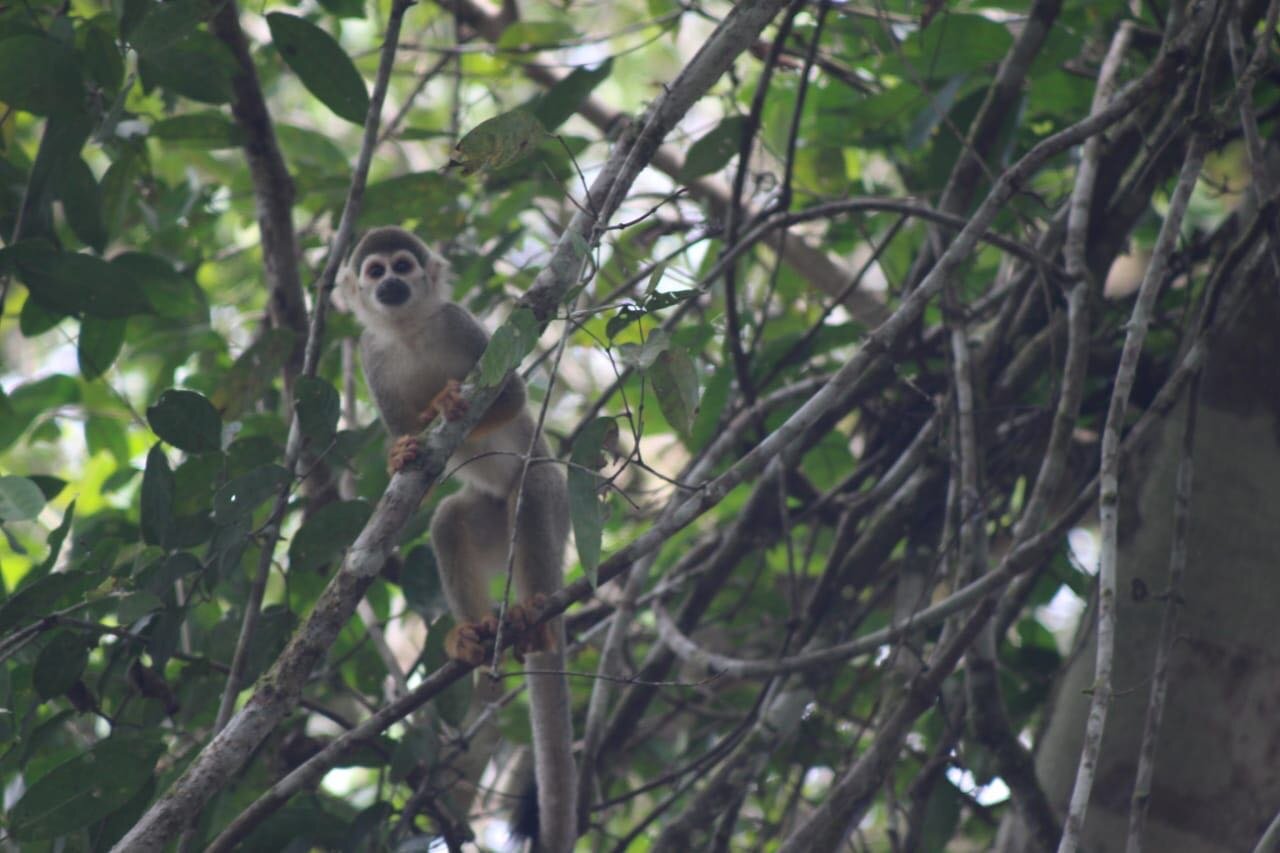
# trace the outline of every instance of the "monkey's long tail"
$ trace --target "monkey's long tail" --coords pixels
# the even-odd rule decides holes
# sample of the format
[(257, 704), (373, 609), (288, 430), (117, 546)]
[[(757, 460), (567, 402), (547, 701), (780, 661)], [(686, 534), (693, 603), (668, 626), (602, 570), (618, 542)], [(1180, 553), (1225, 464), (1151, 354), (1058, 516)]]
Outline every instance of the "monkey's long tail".
[(525, 658), (533, 735), (538, 811), (538, 835), (536, 849), (540, 853), (571, 853), (577, 835), (576, 802), (576, 770), (572, 755), (573, 736), (569, 688), (565, 671), (565, 641), (563, 623), (557, 619), (552, 628), (557, 637), (556, 650), (530, 654)]

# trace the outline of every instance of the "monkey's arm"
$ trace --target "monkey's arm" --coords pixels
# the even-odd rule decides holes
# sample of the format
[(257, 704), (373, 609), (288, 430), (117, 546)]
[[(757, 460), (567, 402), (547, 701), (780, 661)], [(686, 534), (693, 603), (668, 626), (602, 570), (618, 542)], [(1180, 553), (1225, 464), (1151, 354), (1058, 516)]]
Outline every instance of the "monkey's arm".
[[(446, 325), (453, 340), (448, 342), (463, 356), (468, 371), (478, 362), (488, 343), (488, 336), (484, 329), (468, 311), (451, 303), (444, 307)], [(495, 431), (508, 423), (524, 411), (526, 400), (524, 382), (517, 376), (512, 376), (469, 435), (476, 437)], [(459, 394), (459, 381), (465, 376), (457, 376), (437, 395), (428, 411), (423, 413), (424, 426), (438, 413), (444, 413), (447, 419), (454, 420), (465, 414), (465, 403)]]

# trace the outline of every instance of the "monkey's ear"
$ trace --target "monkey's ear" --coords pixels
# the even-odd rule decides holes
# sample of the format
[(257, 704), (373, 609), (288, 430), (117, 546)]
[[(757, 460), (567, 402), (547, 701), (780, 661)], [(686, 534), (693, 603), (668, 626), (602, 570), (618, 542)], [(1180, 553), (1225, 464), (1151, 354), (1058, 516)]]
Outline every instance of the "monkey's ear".
[(424, 270), (427, 280), (437, 288), (446, 288), (452, 277), (452, 271), (450, 266), (443, 256), (433, 250), (428, 250)]
[(352, 313), (355, 309), (355, 301), (358, 297), (357, 291), (358, 285), (355, 273), (350, 263), (345, 263), (340, 268), (336, 277), (335, 287), (331, 293), (331, 302), (336, 309), (344, 313)]

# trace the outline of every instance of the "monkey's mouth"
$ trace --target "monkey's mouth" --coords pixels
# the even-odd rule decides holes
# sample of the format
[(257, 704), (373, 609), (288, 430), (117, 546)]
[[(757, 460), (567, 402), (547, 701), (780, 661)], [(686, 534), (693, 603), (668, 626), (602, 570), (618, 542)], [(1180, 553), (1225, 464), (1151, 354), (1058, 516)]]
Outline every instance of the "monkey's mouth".
[(387, 278), (378, 284), (375, 293), (376, 299), (381, 303), (388, 306), (398, 306), (407, 301), (410, 295), (410, 290), (407, 284), (399, 278)]

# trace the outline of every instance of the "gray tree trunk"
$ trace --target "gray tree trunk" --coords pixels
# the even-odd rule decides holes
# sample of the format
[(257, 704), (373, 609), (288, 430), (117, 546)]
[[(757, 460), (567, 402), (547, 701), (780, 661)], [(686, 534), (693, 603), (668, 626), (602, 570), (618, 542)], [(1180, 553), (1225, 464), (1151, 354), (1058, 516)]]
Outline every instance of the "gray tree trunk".
[[(1204, 374), (1194, 454), (1195, 470), (1183, 600), (1152, 789), (1145, 850), (1163, 853), (1250, 851), (1280, 806), (1280, 334), (1280, 305), (1274, 280), (1258, 280), (1243, 316), (1215, 345)], [(1092, 853), (1123, 850), (1167, 581), (1174, 486), (1184, 419), (1181, 407), (1126, 464), (1127, 493), (1122, 504), (1115, 690), (1084, 836), (1084, 848)], [(1037, 770), (1046, 792), (1061, 814), (1069, 797), (1082, 744), (1094, 659), (1092, 610), (1080, 626), (1086, 636), (1061, 678), (1049, 720), (1037, 742)], [(1011, 852), (1032, 849), (1013, 817), (1002, 828), (997, 849)], [(1144, 585), (1149, 594), (1144, 598), (1133, 589)]]

